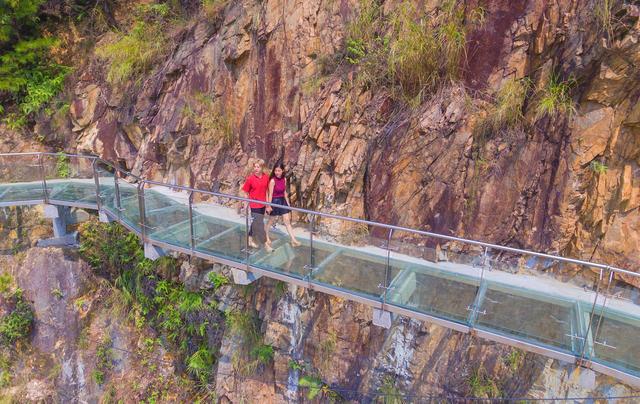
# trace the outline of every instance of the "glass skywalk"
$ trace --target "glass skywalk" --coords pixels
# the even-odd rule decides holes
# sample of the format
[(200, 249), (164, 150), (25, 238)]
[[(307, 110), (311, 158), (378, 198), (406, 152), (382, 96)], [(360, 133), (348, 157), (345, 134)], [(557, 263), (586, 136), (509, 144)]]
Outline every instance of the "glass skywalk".
[(95, 209), (120, 222), (151, 244), (233, 266), (367, 304), (379, 309), (437, 323), (464, 332), (474, 331), (478, 336), (505, 343), (566, 361), (575, 361), (640, 387), (640, 290), (631, 284), (640, 285), (640, 274), (606, 266), (392, 226), (296, 209), (294, 230), (301, 245), (294, 248), (281, 227), (271, 228), (273, 252), (247, 247), (247, 215), (238, 208), (241, 198), (143, 180), (94, 157), (35, 153), (31, 154), (0, 154), (0, 207), (45, 203)]

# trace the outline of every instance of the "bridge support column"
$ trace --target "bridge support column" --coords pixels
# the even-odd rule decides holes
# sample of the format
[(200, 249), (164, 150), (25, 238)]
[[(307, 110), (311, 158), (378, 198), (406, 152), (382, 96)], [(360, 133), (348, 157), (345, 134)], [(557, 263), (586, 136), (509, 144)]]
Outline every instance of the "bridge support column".
[(110, 223), (114, 221), (108, 216), (108, 215), (105, 211), (101, 210), (100, 209), (98, 213), (99, 221), (105, 223)]
[(392, 316), (390, 312), (379, 309), (373, 308), (373, 323), (374, 325), (388, 329), (392, 326)]
[(233, 279), (235, 284), (242, 285), (248, 285), (262, 277), (262, 275), (257, 275), (253, 273), (238, 269), (232, 268)]
[(37, 246), (42, 247), (59, 246), (65, 246), (76, 245), (78, 237), (78, 232), (67, 233), (67, 225), (75, 222), (76, 217), (72, 215), (70, 207), (50, 205), (44, 205), (44, 216), (47, 218), (52, 219), (53, 231), (54, 237), (47, 239), (38, 240)]
[(145, 242), (144, 245), (144, 257), (154, 261), (168, 254), (167, 253), (167, 252), (161, 248), (154, 245), (150, 243)]

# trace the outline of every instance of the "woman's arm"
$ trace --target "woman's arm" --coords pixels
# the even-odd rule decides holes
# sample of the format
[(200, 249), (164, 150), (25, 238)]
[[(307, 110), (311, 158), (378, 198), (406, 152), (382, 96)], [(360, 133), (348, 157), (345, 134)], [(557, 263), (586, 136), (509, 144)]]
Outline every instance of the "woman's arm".
[(273, 190), (275, 185), (275, 183), (274, 179), (270, 179), (268, 188), (267, 197), (267, 202), (271, 203), (272, 201)]

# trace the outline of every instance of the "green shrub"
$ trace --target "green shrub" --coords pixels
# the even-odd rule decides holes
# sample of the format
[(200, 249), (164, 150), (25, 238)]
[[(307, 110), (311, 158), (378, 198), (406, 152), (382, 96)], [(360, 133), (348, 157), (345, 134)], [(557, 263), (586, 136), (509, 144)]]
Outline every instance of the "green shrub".
[(11, 302), (14, 307), (12, 311), (0, 319), (0, 335), (4, 343), (10, 344), (15, 342), (20, 339), (27, 337), (31, 332), (32, 326), (35, 318), (32, 308), (24, 299), (21, 289), (17, 289), (10, 298)]
[(229, 284), (229, 278), (219, 273), (215, 272), (211, 271), (213, 272), (209, 272), (208, 277), (209, 280), (213, 285), (216, 290), (225, 285)]
[(83, 223), (79, 228), (80, 236), (80, 246), (79, 250), (83, 258), (95, 269), (110, 276), (111, 280), (117, 278), (122, 271), (134, 269), (144, 258), (144, 253), (142, 248), (136, 235), (127, 231), (122, 225), (115, 223), (102, 223), (94, 220)]
[(608, 168), (605, 164), (595, 160), (594, 160), (592, 161), (591, 161), (589, 166), (591, 170), (595, 173), (599, 174), (603, 174), (607, 172)]
[[(71, 69), (53, 61), (51, 49), (59, 46), (59, 42), (54, 37), (43, 37), (40, 31), (41, 24), (39, 10), (44, 0), (22, 0), (19, 1), (0, 2), (0, 67), (0, 92), (6, 92), (18, 107), (18, 112), (13, 112), (14, 116), (7, 116), (5, 120), (11, 128), (15, 130), (25, 126), (28, 115), (40, 110), (42, 106), (48, 102), (62, 89), (64, 80)], [(4, 107), (0, 113), (6, 112)]]
[(182, 111), (183, 116), (190, 118), (199, 126), (201, 132), (206, 140), (212, 142), (222, 142), (228, 145), (232, 145), (235, 140), (235, 133), (231, 116), (226, 110), (222, 102), (202, 93), (197, 93), (184, 107)]
[(56, 173), (58, 178), (70, 178), (71, 174), (70, 158), (63, 153), (64, 152), (59, 152), (56, 157)]
[(488, 109), (486, 117), (479, 122), (474, 129), (474, 137), (486, 139), (490, 138), (493, 133), (499, 132), (505, 129), (510, 129), (516, 127), (522, 123), (524, 118), (523, 110), (526, 99), (531, 87), (531, 83), (528, 78), (520, 79), (511, 78), (504, 82), (504, 83), (496, 93), (494, 101)]
[(397, 386), (394, 378), (390, 376), (385, 376), (378, 391), (381, 396), (381, 400), (376, 400), (385, 404), (400, 404), (404, 403), (404, 398)]
[(330, 402), (336, 402), (340, 397), (338, 393), (332, 389), (318, 377), (309, 375), (305, 375), (300, 378), (298, 385), (308, 389), (307, 394), (307, 399), (312, 400), (320, 395), (326, 400)]
[(521, 349), (514, 348), (504, 359), (505, 363), (509, 368), (513, 372), (517, 371), (522, 365), (524, 360), (524, 353)]
[(120, 33), (117, 40), (113, 43), (99, 46), (96, 50), (96, 54), (110, 63), (107, 73), (107, 79), (112, 85), (120, 86), (130, 80), (137, 82), (141, 79), (143, 74), (149, 71), (154, 64), (166, 53), (167, 41), (164, 34), (164, 30), (162, 24), (137, 21), (128, 33)]
[(614, 15), (613, 11), (616, 4), (618, 0), (596, 0), (594, 10), (595, 8), (595, 17), (598, 22), (601, 29), (611, 38), (613, 35), (613, 31)]
[(558, 114), (571, 114), (575, 112), (574, 104), (569, 92), (575, 83), (574, 80), (562, 81), (556, 75), (552, 75), (546, 87), (539, 91), (539, 98), (536, 110), (536, 120), (546, 116), (552, 117)]
[(467, 381), (468, 383), (470, 394), (475, 398), (498, 398), (501, 394), (496, 382), (486, 374), (485, 369), (481, 367), (474, 370)]
[(416, 105), (423, 97), (425, 90), (430, 91), (451, 80), (458, 79), (466, 58), (466, 33), (468, 28), (465, 23), (474, 24), (483, 20), (485, 13), (474, 9), (469, 12), (469, 16), (465, 15), (465, 6), (452, 0), (447, 0), (437, 9), (427, 12), (422, 4), (406, 0), (399, 4), (396, 9), (385, 16), (378, 2), (361, 2), (360, 13), (347, 27), (347, 36), (345, 42), (345, 58), (351, 64), (358, 66), (357, 85), (372, 87), (382, 86), (388, 88), (394, 97)]
[(187, 366), (188, 372), (201, 382), (202, 384), (206, 384), (211, 375), (213, 366), (215, 362), (215, 356), (206, 346), (202, 346), (187, 359)]
[(260, 344), (251, 350), (251, 356), (258, 360), (259, 363), (264, 365), (269, 363), (273, 360), (274, 354), (274, 350), (272, 346), (264, 344)]
[(10, 291), (11, 288), (13, 283), (13, 278), (10, 274), (6, 272), (2, 272), (1, 274), (0, 272), (0, 294), (3, 295)]

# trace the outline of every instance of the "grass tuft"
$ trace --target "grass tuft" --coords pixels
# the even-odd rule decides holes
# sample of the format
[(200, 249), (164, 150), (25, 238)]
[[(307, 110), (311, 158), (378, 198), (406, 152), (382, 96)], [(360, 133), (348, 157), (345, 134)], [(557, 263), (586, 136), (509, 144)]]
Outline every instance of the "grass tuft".
[(552, 117), (561, 114), (573, 114), (575, 111), (574, 103), (570, 95), (571, 88), (575, 85), (575, 81), (571, 79), (566, 81), (561, 81), (558, 76), (552, 75), (546, 87), (539, 91), (539, 98), (536, 110), (536, 119), (540, 119), (546, 116)]

